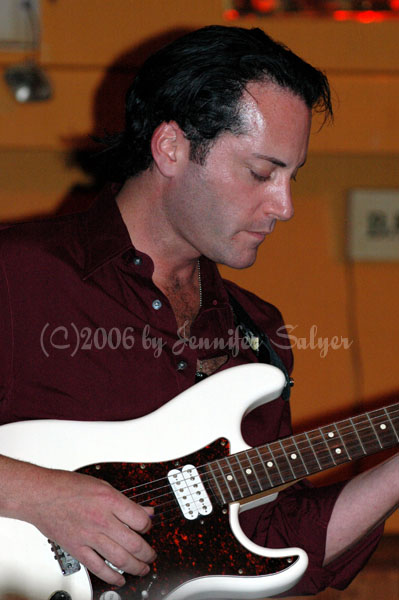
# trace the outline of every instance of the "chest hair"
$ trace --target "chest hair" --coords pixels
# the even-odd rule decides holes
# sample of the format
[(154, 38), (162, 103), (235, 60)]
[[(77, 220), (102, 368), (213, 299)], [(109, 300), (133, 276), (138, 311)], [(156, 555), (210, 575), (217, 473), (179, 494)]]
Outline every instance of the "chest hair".
[[(183, 290), (180, 286), (176, 285), (167, 290), (166, 294), (174, 312), (178, 327), (181, 336), (188, 338), (190, 334), (190, 329), (193, 321), (198, 313), (200, 306), (198, 289)], [(210, 375), (223, 365), (229, 357), (225, 354), (219, 356), (197, 361), (196, 370), (203, 373)]]

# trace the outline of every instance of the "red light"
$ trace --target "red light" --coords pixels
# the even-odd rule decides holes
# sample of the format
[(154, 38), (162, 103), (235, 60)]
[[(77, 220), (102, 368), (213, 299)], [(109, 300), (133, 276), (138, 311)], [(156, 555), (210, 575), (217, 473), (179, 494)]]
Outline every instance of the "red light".
[(336, 10), (338, 11), (334, 11), (333, 16), (334, 19), (340, 21), (345, 21), (350, 19), (351, 18), (351, 14), (350, 11), (340, 10)]
[(395, 11), (399, 11), (399, 0), (391, 0), (390, 2), (390, 6), (391, 10)]
[(239, 13), (238, 11), (234, 9), (229, 9), (231, 10), (225, 10), (223, 14), (224, 18), (227, 20), (235, 20), (239, 18)]
[(356, 16), (356, 20), (363, 23), (380, 22), (384, 20), (384, 15), (380, 12), (369, 10), (370, 11), (365, 11), (359, 12)]
[(258, 12), (263, 13), (272, 12), (276, 7), (276, 0), (251, 0), (251, 3), (254, 9)]
[[(367, 24), (368, 23), (382, 22), (383, 21), (390, 18), (390, 15), (385, 12), (381, 11), (350, 11), (340, 10), (338, 11), (334, 11), (333, 18), (338, 21), (356, 20), (356, 21)], [(399, 0), (395, 0), (398, 2), (398, 9), (399, 7)]]

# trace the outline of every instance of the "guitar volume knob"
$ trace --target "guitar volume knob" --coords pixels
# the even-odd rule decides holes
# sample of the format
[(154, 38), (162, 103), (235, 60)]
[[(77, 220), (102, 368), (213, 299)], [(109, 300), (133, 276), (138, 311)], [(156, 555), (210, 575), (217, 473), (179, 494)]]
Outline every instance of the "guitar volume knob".
[(122, 600), (121, 596), (116, 592), (114, 591), (109, 590), (101, 594), (101, 595), (99, 598), (99, 600)]

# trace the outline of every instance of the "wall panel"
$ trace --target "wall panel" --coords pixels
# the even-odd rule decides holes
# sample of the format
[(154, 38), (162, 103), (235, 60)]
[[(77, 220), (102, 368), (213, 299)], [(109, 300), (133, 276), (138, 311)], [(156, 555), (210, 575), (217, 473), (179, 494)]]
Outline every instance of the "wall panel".
[[(336, 123), (312, 135), (310, 156), (295, 185), (296, 215), (292, 222), (280, 225), (260, 250), (257, 265), (246, 271), (222, 270), (225, 275), (278, 305), (298, 338), (309, 338), (311, 327), (317, 326), (317, 336), (329, 339), (335, 335), (353, 340), (351, 347), (330, 350), (322, 357), (318, 348), (295, 348), (296, 357), (293, 414), (297, 430), (341, 415), (346, 416), (380, 402), (398, 392), (397, 343), (399, 337), (396, 310), (399, 287), (398, 264), (350, 264), (345, 261), (346, 197), (352, 187), (399, 187), (399, 119), (398, 115), (399, 69), (398, 22), (365, 25), (298, 18), (235, 21), (233, 25), (260, 26), (329, 73), (336, 98)], [(49, 102), (33, 105), (16, 105), (5, 85), (2, 77), (5, 66), (24, 58), (24, 54), (0, 52), (0, 220), (18, 219), (76, 208), (91, 197), (89, 178), (70, 162), (69, 154), (75, 148), (87, 145), (90, 133), (120, 128), (124, 92), (135, 69), (150, 49), (184, 29), (223, 22), (221, 0), (158, 0), (42, 0), (43, 18), (43, 44), (36, 57), (49, 74), (54, 86), (54, 98)], [(396, 514), (388, 522), (388, 531), (399, 531), (399, 519)], [(331, 477), (345, 476), (346, 470)]]

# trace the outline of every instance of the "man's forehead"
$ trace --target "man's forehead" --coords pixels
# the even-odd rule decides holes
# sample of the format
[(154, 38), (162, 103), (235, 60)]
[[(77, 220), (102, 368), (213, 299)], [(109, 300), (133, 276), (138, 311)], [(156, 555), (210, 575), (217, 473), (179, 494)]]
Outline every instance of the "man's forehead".
[(304, 100), (292, 91), (282, 87), (272, 82), (255, 82), (248, 84), (241, 98), (240, 111), (240, 124), (241, 133), (252, 138), (267, 139), (272, 138), (282, 140), (287, 136), (300, 135), (304, 132), (309, 132), (310, 128), (312, 112), (307, 106)]
[(243, 118), (252, 119), (259, 124), (268, 116), (273, 116), (278, 108), (282, 100), (291, 101), (292, 111), (298, 110), (302, 112), (305, 108), (305, 112), (309, 111), (304, 100), (288, 88), (285, 88), (271, 81), (263, 81), (261, 82), (252, 82), (248, 83), (241, 97), (241, 113)]

